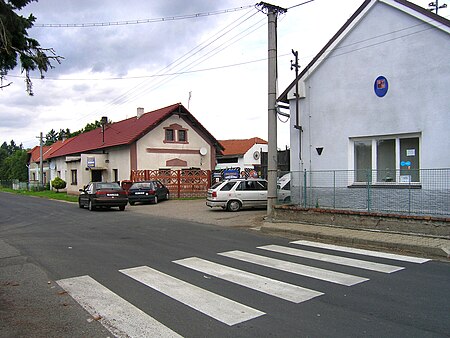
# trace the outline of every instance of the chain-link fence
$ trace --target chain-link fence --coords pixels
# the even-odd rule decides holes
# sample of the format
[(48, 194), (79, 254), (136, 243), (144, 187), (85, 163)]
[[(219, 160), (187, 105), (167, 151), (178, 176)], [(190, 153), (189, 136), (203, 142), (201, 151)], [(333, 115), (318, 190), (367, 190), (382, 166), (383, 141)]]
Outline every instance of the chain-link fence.
[[(286, 199), (286, 194), (278, 200), (309, 208), (344, 209), (348, 210), (417, 215), (426, 215), (450, 217), (450, 169), (422, 169), (422, 170), (350, 171), (341, 170), (331, 171), (314, 171), (290, 172), (290, 196)], [(283, 190), (278, 190), (280, 195)]]

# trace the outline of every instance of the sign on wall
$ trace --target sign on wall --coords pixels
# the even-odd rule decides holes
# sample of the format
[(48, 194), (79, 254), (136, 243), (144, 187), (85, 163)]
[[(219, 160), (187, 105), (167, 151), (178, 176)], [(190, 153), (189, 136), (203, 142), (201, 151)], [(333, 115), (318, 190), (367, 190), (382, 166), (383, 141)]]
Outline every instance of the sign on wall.
[(383, 97), (387, 94), (388, 88), (388, 83), (387, 79), (383, 76), (378, 76), (374, 83), (374, 88), (375, 94), (379, 97)]
[(87, 167), (91, 168), (95, 167), (95, 157), (87, 157)]

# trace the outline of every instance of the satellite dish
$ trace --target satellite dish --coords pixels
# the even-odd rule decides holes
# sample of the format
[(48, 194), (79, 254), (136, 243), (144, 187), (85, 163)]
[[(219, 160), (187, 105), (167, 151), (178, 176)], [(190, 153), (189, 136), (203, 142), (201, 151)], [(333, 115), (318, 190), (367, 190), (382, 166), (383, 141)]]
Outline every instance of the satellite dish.
[(207, 149), (205, 147), (201, 147), (199, 151), (202, 156), (205, 156), (207, 153)]
[(254, 161), (255, 160), (259, 160), (260, 156), (260, 153), (257, 151), (256, 150), (253, 154)]

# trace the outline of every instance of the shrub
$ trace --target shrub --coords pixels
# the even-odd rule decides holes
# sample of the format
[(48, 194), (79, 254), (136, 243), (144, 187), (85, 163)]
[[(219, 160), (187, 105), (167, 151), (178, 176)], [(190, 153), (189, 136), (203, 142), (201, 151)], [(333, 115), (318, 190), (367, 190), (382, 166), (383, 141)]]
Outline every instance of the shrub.
[(56, 177), (51, 183), (53, 188), (55, 188), (59, 193), (59, 189), (64, 189), (66, 186), (66, 182), (60, 178), (58, 177)]

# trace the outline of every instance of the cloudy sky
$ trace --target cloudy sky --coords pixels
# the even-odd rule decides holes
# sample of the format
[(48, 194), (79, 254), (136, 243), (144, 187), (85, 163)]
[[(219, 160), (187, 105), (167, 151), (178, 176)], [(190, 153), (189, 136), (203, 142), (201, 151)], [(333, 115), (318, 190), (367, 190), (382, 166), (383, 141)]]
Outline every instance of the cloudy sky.
[[(18, 68), (9, 73), (5, 82), (13, 84), (0, 91), (0, 142), (13, 140), (27, 148), (38, 145), (38, 133), (69, 128), (75, 131), (105, 115), (114, 122), (136, 115), (136, 107), (144, 107), (146, 112), (180, 102), (218, 139), (267, 138), (267, 16), (257, 10), (252, 0), (164, 0), (96, 0), (41, 0), (25, 7), (20, 13), (25, 16), (31, 13), (38, 18), (28, 34), (39, 41), (42, 47), (51, 47), (65, 59), (47, 73), (44, 80), (40, 80), (38, 72), (33, 74), (33, 97), (27, 96), (23, 75)], [(360, 5), (364, 0), (317, 0), (294, 8), (305, 0), (274, 0), (269, 3), (290, 9), (278, 18), (278, 93), (282, 92), (294, 79), (294, 71), (290, 71), (291, 49), (299, 51), (299, 64), (304, 67)], [(289, 146), (289, 129), (285, 117), (280, 117), (278, 124), (278, 148)], [(426, 7), (430, 0), (415, 0), (414, 3)], [(449, 9), (439, 11), (441, 16), (448, 16)]]

